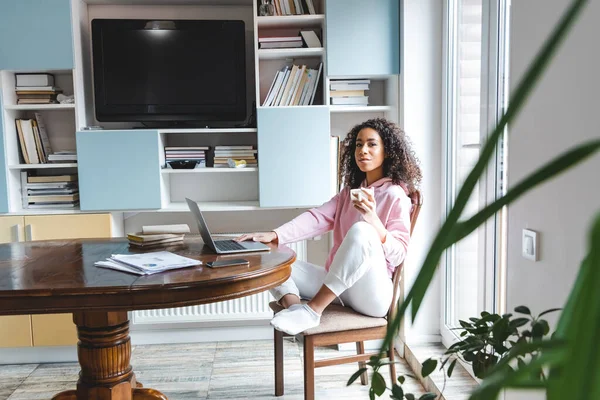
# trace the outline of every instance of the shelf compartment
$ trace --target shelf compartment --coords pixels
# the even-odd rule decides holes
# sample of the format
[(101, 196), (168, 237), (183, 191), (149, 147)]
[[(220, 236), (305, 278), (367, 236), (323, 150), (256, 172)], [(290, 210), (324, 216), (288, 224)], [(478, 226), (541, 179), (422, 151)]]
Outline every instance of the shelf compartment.
[(67, 168), (77, 168), (78, 163), (49, 163), (45, 164), (23, 164), (9, 165), (9, 169), (21, 170), (26, 169), (44, 169)]
[(276, 59), (295, 58), (318, 57), (323, 57), (325, 53), (324, 48), (320, 47), (321, 48), (296, 48), (274, 49), (261, 49), (257, 50), (259, 60), (269, 60)]
[(298, 28), (319, 28), (323, 25), (324, 19), (324, 14), (315, 14), (313, 15), (295, 15), (273, 16), (261, 16), (257, 17), (257, 23), (259, 28), (287, 28), (291, 27)]

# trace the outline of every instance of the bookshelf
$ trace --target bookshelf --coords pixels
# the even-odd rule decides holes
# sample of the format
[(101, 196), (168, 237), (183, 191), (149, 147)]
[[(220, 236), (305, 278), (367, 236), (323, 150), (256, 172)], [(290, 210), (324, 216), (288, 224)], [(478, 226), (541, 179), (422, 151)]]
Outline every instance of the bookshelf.
[[(44, 158), (48, 156), (45, 152), (46, 147), (42, 145), (40, 136), (35, 134), (32, 138), (33, 149), (27, 144), (28, 151), (36, 151), (38, 162), (31, 160), (27, 164), (16, 123), (17, 120), (34, 120), (38, 123), (42, 121), (53, 153), (76, 149), (75, 133), (76, 129), (76, 105), (72, 103), (66, 104), (18, 104), (18, 96), (16, 92), (16, 75), (23, 73), (48, 73), (54, 76), (54, 86), (60, 88), (63, 95), (73, 95), (75, 86), (73, 75), (73, 70), (40, 70), (30, 71), (2, 70), (0, 74), (0, 84), (2, 88), (5, 152), (7, 169), (8, 203), (8, 211), (12, 213), (23, 212), (42, 211), (38, 209), (28, 209), (22, 197), (24, 192), (21, 177), (21, 171), (26, 171), (30, 175), (70, 175), (77, 174), (77, 162), (43, 162), (40, 152), (44, 152)], [(78, 210), (77, 206), (67, 211)]]
[[(78, 172), (81, 181), (83, 172), (82, 161), (50, 164), (25, 164), (20, 154), (14, 119), (33, 117), (36, 112), (41, 113), (48, 127), (53, 149), (68, 150), (77, 148), (80, 135), (106, 154), (120, 154), (123, 159), (135, 155), (138, 168), (133, 170), (133, 177), (128, 178), (111, 166), (112, 180), (98, 179), (107, 187), (97, 188), (97, 175), (109, 162), (88, 149), (87, 167), (93, 171), (86, 173), (88, 197), (99, 199), (92, 210), (173, 209), (188, 193), (209, 207), (239, 209), (238, 204), (257, 204), (263, 208), (295, 206), (301, 208), (319, 204), (328, 198), (330, 191), (320, 184), (312, 197), (301, 200), (294, 187), (314, 187), (312, 180), (327, 173), (333, 156), (320, 150), (317, 158), (313, 150), (315, 146), (329, 147), (329, 137), (333, 135), (341, 137), (355, 124), (378, 115), (398, 121), (398, 72), (379, 68), (382, 64), (387, 67), (394, 51), (381, 47), (400, 48), (398, 41), (391, 40), (398, 28), (392, 20), (389, 24), (373, 21), (384, 15), (393, 15), (394, 0), (382, 0), (365, 11), (364, 2), (356, 0), (313, 0), (315, 14), (258, 16), (259, 0), (186, 0), (185, 4), (172, 4), (166, 0), (72, 0), (71, 5), (71, 57), (63, 57), (74, 65), (71, 69), (29, 69), (25, 72), (52, 72), (66, 94), (76, 94), (77, 104), (22, 105), (16, 103), (14, 91), (14, 74), (25, 70), (7, 69), (0, 72), (3, 105), (1, 110), (4, 128), (6, 171), (10, 212), (26, 211), (20, 207), (20, 171), (42, 174)], [(143, 156), (151, 159), (139, 164), (136, 144), (128, 142), (124, 137), (139, 134), (139, 123), (102, 123), (95, 120), (94, 113), (89, 22), (94, 18), (205, 18), (221, 19), (243, 19), (246, 24), (247, 37), (248, 99), (255, 102), (258, 127), (230, 128), (148, 129), (150, 137), (139, 137), (144, 143)], [(198, 168), (191, 170), (165, 169), (164, 146), (210, 146), (208, 161), (215, 145), (252, 144), (258, 151), (259, 166), (238, 169), (218, 168)], [(312, 105), (292, 105), (262, 106), (276, 74), (286, 65), (296, 64), (313, 69), (323, 66)], [(329, 87), (331, 79), (366, 78), (371, 80), (368, 106), (331, 105)], [(280, 48), (259, 48), (259, 37), (297, 36), (301, 30), (314, 30), (322, 47)], [(114, 192), (118, 185), (127, 188), (139, 180), (146, 182), (153, 190), (123, 202), (111, 202), (111, 207), (103, 207), (104, 192)], [(319, 158), (311, 168), (313, 176), (303, 173), (303, 161), (293, 165), (290, 160), (311, 160)], [(104, 133), (76, 132), (86, 125), (103, 125)], [(337, 41), (347, 35), (346, 42), (354, 44), (350, 55)], [(358, 30), (351, 20), (358, 16), (369, 30)], [(120, 169), (132, 170), (131, 163), (124, 161)], [(366, 46), (360, 44), (368, 37), (371, 44)], [(261, 168), (265, 160), (271, 168)], [(351, 60), (368, 60), (357, 64)]]

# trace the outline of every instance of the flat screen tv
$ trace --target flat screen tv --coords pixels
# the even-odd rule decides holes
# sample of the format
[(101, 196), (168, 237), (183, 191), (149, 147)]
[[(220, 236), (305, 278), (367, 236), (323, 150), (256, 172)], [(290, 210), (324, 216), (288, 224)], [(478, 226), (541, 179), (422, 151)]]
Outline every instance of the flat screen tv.
[(92, 50), (95, 109), (97, 121), (151, 121), (165, 124), (186, 121), (203, 125), (244, 122), (247, 110), (246, 91), (245, 26), (244, 21), (234, 20), (155, 20), (93, 19), (92, 24)]

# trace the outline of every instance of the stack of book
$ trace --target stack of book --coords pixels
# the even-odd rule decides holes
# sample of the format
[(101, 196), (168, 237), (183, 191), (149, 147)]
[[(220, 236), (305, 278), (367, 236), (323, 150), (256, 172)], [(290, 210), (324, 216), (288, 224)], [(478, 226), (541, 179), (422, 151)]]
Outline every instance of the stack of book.
[(62, 89), (54, 86), (54, 77), (52, 74), (42, 73), (37, 74), (15, 74), (16, 80), (16, 86), (15, 88), (17, 100), (17, 104), (49, 104), (58, 103), (56, 98), (59, 93), (62, 93)]
[(78, 178), (77, 174), (67, 175), (51, 175), (29, 176), (28, 171), (21, 171), (21, 176), (22, 204), (24, 209), (66, 209), (73, 208), (79, 204)]
[(312, 14), (316, 14), (316, 10), (313, 3), (313, 0), (273, 0), (273, 4), (275, 8), (275, 15), (293, 15)]
[(320, 78), (323, 65), (321, 61), (317, 70), (309, 68), (305, 65), (287, 65), (277, 72), (262, 106), (281, 106), (304, 105), (312, 105), (314, 101)]
[(259, 37), (259, 49), (284, 48), (301, 48), (303, 45), (302, 36), (282, 36), (280, 37)]
[(248, 167), (257, 167), (257, 150), (251, 145), (233, 145), (231, 146), (215, 146), (214, 161), (214, 168), (226, 168), (230, 167), (228, 160), (230, 159), (236, 161), (245, 161), (244, 165)]
[(180, 147), (173, 146), (165, 147), (165, 161), (168, 167), (169, 161), (199, 161), (195, 168), (202, 167), (206, 167), (206, 152), (211, 147), (205, 146), (178, 146)]
[(165, 225), (143, 226), (141, 232), (127, 234), (130, 246), (138, 248), (147, 248), (161, 246), (168, 246), (177, 245), (183, 243), (185, 233), (189, 233), (190, 231), (188, 224), (176, 224), (174, 225)]
[(342, 79), (338, 80), (330, 80), (330, 105), (351, 105), (364, 106), (368, 105), (368, 97), (364, 92), (369, 89), (370, 81), (369, 79)]

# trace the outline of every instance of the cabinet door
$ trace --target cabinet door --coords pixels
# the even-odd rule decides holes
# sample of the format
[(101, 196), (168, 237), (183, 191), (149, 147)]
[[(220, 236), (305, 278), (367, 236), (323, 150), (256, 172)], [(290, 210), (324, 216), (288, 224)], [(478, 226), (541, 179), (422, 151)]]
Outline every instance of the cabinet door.
[(310, 107), (273, 107), (259, 108), (257, 113), (258, 121), (259, 190), (260, 207), (309, 207), (322, 204), (330, 198), (330, 115), (328, 106), (312, 106)]
[[(63, 215), (29, 216), (24, 217), (24, 222), (30, 233), (30, 240), (72, 239), (77, 238), (104, 238), (111, 237), (111, 219), (110, 214), (81, 214), (79, 215)], [(78, 342), (76, 327), (73, 322), (71, 314), (51, 314), (47, 315), (31, 315), (33, 346), (59, 346), (74, 345)]]
[[(0, 316), (0, 348), (9, 347), (23, 347), (32, 346), (32, 340), (31, 315), (20, 315), (16, 316)], [(6, 243), (22, 241), (24, 225), (24, 221), (22, 216), (0, 216), (0, 243)]]
[(159, 143), (158, 131), (152, 130), (131, 130), (127, 131), (87, 131), (77, 132), (77, 144), (80, 202), (80, 209), (85, 210), (116, 210), (159, 209), (161, 205), (160, 178)]
[(327, 0), (325, 13), (327, 34), (327, 76), (363, 76), (400, 74), (400, 32), (399, 25), (400, 17), (399, 0), (379, 0), (367, 2), (363, 0)]
[(73, 42), (70, 0), (1, 0), (0, 5), (0, 69), (23, 70), (31, 70), (74, 69), (73, 52)]
[(78, 239), (79, 238), (107, 238), (111, 237), (111, 218), (110, 214), (80, 214), (76, 215), (49, 215), (27, 216), (23, 217), (28, 235), (28, 240)]

